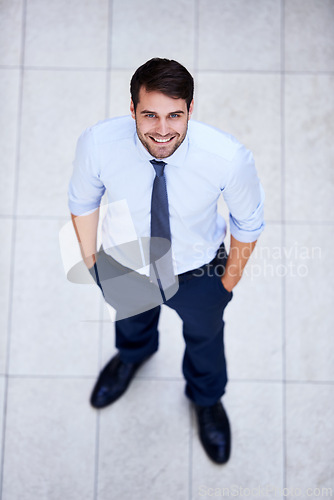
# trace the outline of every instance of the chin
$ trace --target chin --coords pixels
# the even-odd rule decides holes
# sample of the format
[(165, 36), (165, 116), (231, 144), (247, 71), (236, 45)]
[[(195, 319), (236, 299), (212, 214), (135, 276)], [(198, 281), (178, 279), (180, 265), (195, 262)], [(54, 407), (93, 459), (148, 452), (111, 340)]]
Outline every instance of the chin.
[(180, 145), (180, 142), (176, 141), (176, 142), (168, 147), (160, 147), (155, 144), (151, 144), (153, 143), (151, 141), (148, 145), (147, 143), (147, 148), (151, 155), (157, 158), (163, 159), (168, 157), (172, 155)]
[(151, 154), (157, 158), (163, 159), (161, 158), (166, 158), (172, 155), (174, 151), (155, 151), (152, 153)]

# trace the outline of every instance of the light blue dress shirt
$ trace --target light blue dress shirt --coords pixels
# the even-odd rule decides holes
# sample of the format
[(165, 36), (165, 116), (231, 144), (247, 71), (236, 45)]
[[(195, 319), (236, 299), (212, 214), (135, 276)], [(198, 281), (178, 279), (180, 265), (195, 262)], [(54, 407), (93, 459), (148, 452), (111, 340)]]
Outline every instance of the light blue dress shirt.
[[(176, 275), (199, 267), (213, 259), (226, 234), (226, 223), (217, 210), (217, 203), (221, 192), (228, 207), (231, 234), (240, 242), (252, 242), (257, 240), (264, 227), (263, 211), (264, 193), (257, 175), (252, 154), (232, 136), (205, 124), (190, 119), (186, 139), (171, 156), (163, 159), (166, 163), (165, 172), (168, 195), (174, 264)], [(149, 161), (153, 158), (138, 139), (134, 120), (131, 115), (102, 121), (83, 132), (78, 141), (74, 163), (74, 168), (69, 187), (69, 209), (75, 215), (82, 215), (91, 212), (100, 206), (102, 195), (107, 194), (107, 205), (102, 226), (102, 242), (104, 250), (124, 265), (132, 267), (120, 249), (124, 243), (138, 240), (147, 241), (150, 236), (150, 221), (151, 195), (155, 172)], [(143, 268), (138, 271), (148, 275), (147, 262), (143, 256)]]

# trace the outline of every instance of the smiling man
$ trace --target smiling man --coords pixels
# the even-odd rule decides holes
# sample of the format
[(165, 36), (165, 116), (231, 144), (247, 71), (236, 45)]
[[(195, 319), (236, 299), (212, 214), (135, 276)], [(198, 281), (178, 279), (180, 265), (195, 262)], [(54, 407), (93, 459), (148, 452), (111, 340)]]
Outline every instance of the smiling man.
[(151, 156), (157, 158), (162, 159), (171, 156), (182, 143), (186, 137), (188, 122), (193, 110), (193, 99), (188, 106), (184, 99), (171, 98), (158, 91), (148, 91), (147, 88), (142, 86), (139, 91), (138, 100), (136, 104), (131, 100), (130, 110), (132, 115), (136, 122), (136, 128), (138, 137)]
[[(69, 206), (84, 261), (107, 302), (116, 308), (116, 345), (118, 352), (101, 371), (91, 396), (92, 407), (102, 408), (116, 401), (126, 390), (140, 365), (158, 350), (158, 325), (161, 303), (173, 308), (183, 321), (183, 334), (186, 346), (182, 366), (186, 384), (185, 393), (192, 403), (197, 416), (200, 440), (209, 457), (216, 463), (226, 463), (230, 456), (231, 440), (229, 421), (221, 400), (227, 383), (227, 376), (224, 349), (224, 310), (232, 298), (232, 290), (240, 280), (247, 261), (264, 226), (263, 215), (264, 194), (255, 170), (252, 154), (232, 136), (204, 124), (190, 120), (193, 109), (193, 78), (183, 66), (172, 60), (154, 58), (137, 69), (131, 80), (131, 116), (109, 119), (86, 130), (79, 138), (69, 190)], [(228, 207), (231, 236), (229, 256), (225, 251), (226, 223), (216, 209), (221, 192)], [(108, 210), (103, 222), (101, 250), (97, 251), (96, 238), (101, 198), (106, 191), (108, 198)]]

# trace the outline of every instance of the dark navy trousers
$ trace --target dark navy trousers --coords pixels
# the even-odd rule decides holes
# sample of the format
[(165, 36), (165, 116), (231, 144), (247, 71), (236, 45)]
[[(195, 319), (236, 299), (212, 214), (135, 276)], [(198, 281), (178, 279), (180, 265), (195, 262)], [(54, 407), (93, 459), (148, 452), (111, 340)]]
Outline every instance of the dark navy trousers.
[[(225, 307), (231, 299), (233, 294), (225, 289), (221, 281), (224, 268), (221, 263), (217, 265), (209, 265), (196, 271), (194, 276), (187, 275), (185, 280), (181, 274), (177, 293), (164, 303), (175, 310), (183, 321), (183, 334), (186, 345), (183, 360), (183, 372), (186, 382), (186, 395), (195, 403), (202, 406), (214, 404), (224, 393), (227, 380), (227, 374), (224, 350), (224, 326), (223, 315)], [(135, 362), (141, 361), (158, 350), (158, 325), (160, 310), (160, 305), (149, 310), (116, 322), (116, 346), (119, 350), (122, 361)]]

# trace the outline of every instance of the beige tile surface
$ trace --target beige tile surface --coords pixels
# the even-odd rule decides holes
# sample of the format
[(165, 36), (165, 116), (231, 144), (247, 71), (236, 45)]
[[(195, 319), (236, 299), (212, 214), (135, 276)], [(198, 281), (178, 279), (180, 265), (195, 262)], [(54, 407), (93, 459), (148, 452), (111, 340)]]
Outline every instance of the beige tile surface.
[(252, 380), (256, 379), (269, 380), (280, 380), (282, 376), (282, 325), (281, 316), (282, 312), (281, 255), (281, 225), (268, 225), (262, 234), (251, 258), (248, 263), (241, 281), (234, 290), (234, 296), (225, 313), (225, 341), (229, 375), (231, 380), (240, 379)]
[(334, 128), (334, 75), (287, 75), (285, 85), (285, 141), (286, 145), (285, 162), (286, 220), (311, 221), (333, 221), (334, 174), (332, 166), (334, 159), (334, 144), (333, 140)]
[[(227, 488), (231, 496), (260, 498), (255, 488), (270, 486), (267, 499), (283, 498), (283, 486), (302, 489), (301, 499), (311, 487), (313, 498), (329, 497), (329, 486), (334, 492), (333, 461), (333, 343), (332, 238), (333, 206), (334, 59), (333, 2), (329, 0), (185, 0), (160, 3), (153, 0), (74, 0), (51, 2), (40, 0), (0, 0), (0, 86), (1, 104), (0, 227), (2, 264), (0, 282), (0, 442), (3, 429), (4, 370), (6, 365), (7, 321), (10, 258), (14, 259), (14, 293), (11, 318), (9, 380), (3, 484), (0, 488), (2, 500), (112, 500), (116, 499), (183, 500), (216, 497)], [(107, 321), (98, 287), (67, 283), (59, 253), (58, 232), (68, 214), (67, 190), (77, 138), (85, 128), (106, 117), (129, 113), (129, 81), (136, 67), (154, 56), (175, 58), (195, 73), (195, 118), (230, 132), (254, 152), (257, 168), (266, 193), (266, 229), (226, 312), (226, 347), (230, 379), (224, 401), (231, 420), (233, 436), (232, 460), (225, 466), (217, 466), (207, 458), (199, 442), (193, 414), (185, 396), (181, 365), (183, 350), (182, 325), (175, 312), (164, 307), (160, 319), (160, 350), (139, 370), (125, 397), (99, 413), (90, 408), (88, 400), (98, 371), (115, 351), (113, 324)], [(22, 124), (17, 121), (21, 56), (24, 60)], [(11, 217), (17, 217), (16, 251), (10, 254)], [(19, 158), (18, 196), (15, 201), (15, 157)], [(288, 74), (281, 80), (281, 62)], [(286, 344), (282, 350), (282, 326)], [(288, 378), (284, 389), (281, 375)], [(308, 252), (318, 248), (311, 259)], [(16, 202), (19, 213), (12, 214)]]
[[(333, 414), (334, 408), (334, 385), (302, 384), (287, 384), (287, 418), (286, 422), (287, 444), (287, 488), (299, 488), (304, 492), (311, 488), (307, 496), (324, 498), (332, 495), (324, 488), (334, 488), (334, 473), (333, 469), (334, 453), (332, 444), (334, 436)], [(320, 493), (315, 488), (320, 488)]]
[[(229, 417), (232, 431), (232, 451), (230, 461), (225, 465), (221, 466), (211, 462), (202, 448), (197, 435), (197, 425), (193, 427), (194, 431), (193, 440), (193, 460), (192, 471), (193, 481), (192, 488), (194, 500), (202, 498), (204, 493), (212, 487), (217, 495), (223, 497), (223, 488), (227, 488), (225, 496), (236, 497), (241, 497), (244, 490), (244, 496), (252, 497), (247, 488), (251, 490), (260, 486), (273, 485), (282, 488), (283, 474), (282, 425), (282, 414), (281, 409), (282, 399), (281, 388), (279, 384), (254, 383), (231, 383), (227, 395), (222, 399)], [(265, 498), (275, 498), (270, 495)]]
[(2, 243), (0, 250), (0, 259), (3, 264), (0, 271), (0, 329), (1, 333), (0, 338), (0, 374), (4, 374), (6, 367), (7, 350), (8, 328), (8, 320), (10, 301), (10, 281), (11, 277), (10, 274), (11, 250), (12, 228), (12, 220), (0, 219), (0, 236)]
[(289, 270), (286, 280), (286, 371), (288, 380), (321, 381), (334, 381), (333, 352), (334, 346), (333, 333), (334, 321), (333, 314), (334, 292), (332, 284), (334, 279), (334, 273), (332, 265), (334, 238), (332, 226), (302, 226), (290, 225), (286, 229), (287, 266)]
[(135, 380), (124, 397), (102, 413), (100, 421), (99, 489), (98, 500), (109, 500), (111, 490), (115, 498), (126, 498), (130, 500), (140, 498), (168, 500), (172, 498), (176, 500), (183, 500), (188, 497), (189, 451), (189, 412), (188, 403), (182, 392), (182, 383), (175, 381)]
[(13, 215), (13, 205), (14, 199), (16, 159), (17, 139), (18, 114), (19, 102), (19, 92), (20, 74), (19, 70), (11, 69), (0, 69), (0, 101), (1, 105), (0, 124), (1, 133), (0, 138), (1, 159), (0, 178), (0, 215)]
[(26, 41), (25, 64), (29, 66), (84, 68), (105, 68), (107, 64), (108, 18), (108, 0), (102, 0), (57, 0), (57, 2), (47, 3), (42, 0), (30, 0), (27, 4), (26, 27)]
[(67, 198), (68, 185), (72, 172), (72, 165), (77, 140), (82, 131), (104, 117), (105, 93), (105, 76), (102, 72), (62, 71), (26, 71), (24, 82), (24, 96), (23, 109), (18, 211), (22, 215), (68, 215)]
[(112, 25), (111, 56), (112, 68), (136, 68), (152, 57), (158, 57), (174, 59), (188, 67), (192, 67), (194, 63), (195, 9), (195, 2), (191, 0), (171, 0), (167, 3), (163, 2), (158, 3), (154, 0), (147, 0), (139, 5), (135, 0), (113, 0)]
[(93, 499), (95, 452), (96, 415), (88, 405), (85, 397), (89, 384), (89, 380), (61, 379), (13, 379), (9, 380), (9, 386), (5, 451), (3, 500), (57, 500), (63, 498), (74, 500), (89, 500)]
[(95, 374), (98, 361), (99, 333), (99, 303), (100, 297), (93, 285), (81, 285), (68, 282), (61, 261), (58, 240), (58, 231), (61, 224), (56, 221), (19, 220), (17, 226), (15, 261), (10, 360), (10, 373), (15, 374), (54, 375), (82, 375)]
[(280, 161), (281, 157), (280, 124), (280, 81), (278, 75), (236, 74), (202, 73), (197, 77), (197, 90), (195, 97), (196, 119), (207, 123), (233, 135), (253, 152), (259, 176), (263, 184), (266, 194), (266, 218), (272, 220), (280, 220), (281, 200), (281, 168)]
[(121, 116), (130, 114), (130, 81), (132, 76), (136, 69), (137, 68), (122, 70), (112, 70), (110, 74), (110, 85), (109, 108), (109, 117)]
[(199, 5), (199, 70), (247, 70), (278, 71), (280, 67), (280, 2), (276, 0), (256, 0), (252, 2), (245, 0), (240, 0), (212, 2), (208, 0), (200, 0)]
[(1, 0), (0, 7), (0, 64), (3, 65), (18, 66), (21, 62), (22, 24), (23, 10), (23, 0)]
[(289, 0), (285, 5), (285, 69), (289, 71), (334, 71), (334, 39), (333, 35), (334, 13), (334, 3), (330, 0)]

